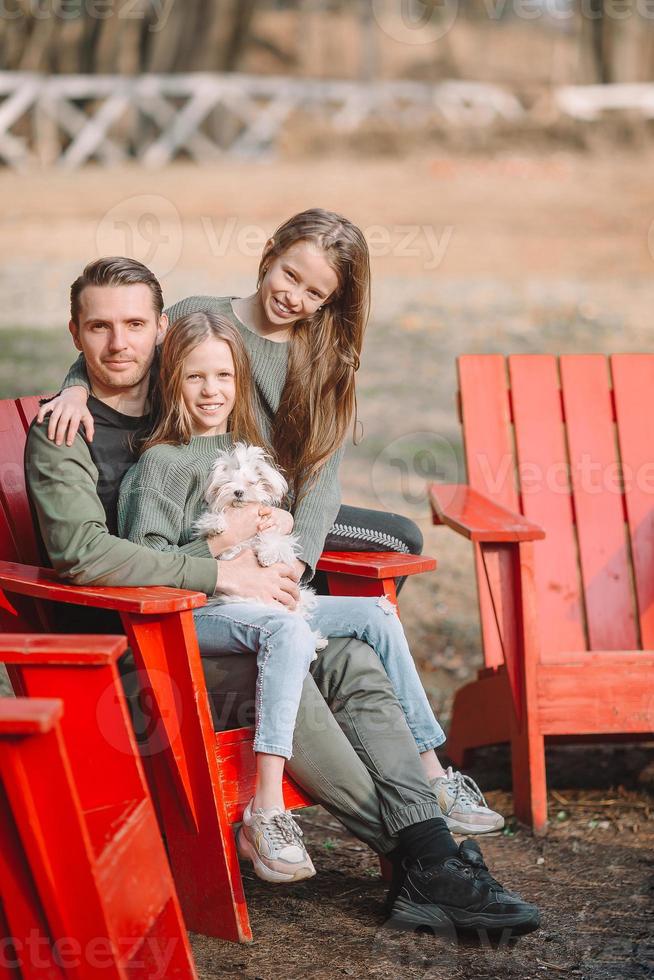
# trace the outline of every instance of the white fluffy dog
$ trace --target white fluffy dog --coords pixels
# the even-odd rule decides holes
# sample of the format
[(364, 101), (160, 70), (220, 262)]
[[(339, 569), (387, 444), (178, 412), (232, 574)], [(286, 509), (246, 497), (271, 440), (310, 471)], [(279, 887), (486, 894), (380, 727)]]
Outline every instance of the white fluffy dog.
[[(263, 449), (238, 442), (232, 450), (220, 452), (213, 466), (204, 496), (208, 508), (194, 524), (194, 529), (199, 537), (210, 537), (219, 535), (228, 528), (226, 508), (254, 502), (269, 506), (279, 506), (288, 491), (287, 481), (275, 467)], [(268, 529), (230, 548), (219, 556), (220, 560), (231, 560), (247, 548), (252, 549), (260, 565), (268, 566), (278, 562), (292, 564), (300, 550), (298, 540), (293, 534), (283, 534), (274, 529)], [(315, 594), (312, 589), (302, 586), (300, 590), (300, 599), (295, 612), (307, 619), (315, 605)], [(224, 596), (212, 600), (221, 602), (252, 601), (244, 597)], [(328, 641), (315, 630), (316, 650), (324, 649)]]

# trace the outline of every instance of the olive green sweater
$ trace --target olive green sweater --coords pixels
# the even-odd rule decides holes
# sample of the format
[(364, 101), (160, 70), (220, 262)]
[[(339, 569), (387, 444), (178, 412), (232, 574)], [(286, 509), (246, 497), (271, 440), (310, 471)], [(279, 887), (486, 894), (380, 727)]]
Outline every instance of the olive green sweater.
[[(257, 394), (257, 418), (265, 436), (270, 439), (272, 422), (278, 410), (287, 374), (289, 343), (272, 341), (256, 334), (243, 324), (235, 315), (230, 297), (193, 296), (181, 301), (168, 308), (167, 313), (171, 323), (190, 312), (209, 311), (226, 316), (238, 329), (248, 351)], [(312, 577), (327, 534), (335, 520), (341, 501), (338, 470), (343, 453), (342, 446), (323, 465), (312, 487), (296, 506), (290, 506), (295, 521), (294, 532), (300, 541), (301, 557), (308, 567), (306, 580)], [(79, 385), (89, 388), (83, 357), (80, 356), (69, 372), (64, 382), (64, 387)]]
[(232, 448), (233, 442), (230, 434), (192, 437), (188, 445), (157, 445), (147, 450), (127, 473), (121, 484), (118, 505), (118, 533), (132, 542), (160, 551), (176, 551), (181, 546), (199, 545), (192, 526), (204, 508), (204, 492), (211, 467), (220, 451)]

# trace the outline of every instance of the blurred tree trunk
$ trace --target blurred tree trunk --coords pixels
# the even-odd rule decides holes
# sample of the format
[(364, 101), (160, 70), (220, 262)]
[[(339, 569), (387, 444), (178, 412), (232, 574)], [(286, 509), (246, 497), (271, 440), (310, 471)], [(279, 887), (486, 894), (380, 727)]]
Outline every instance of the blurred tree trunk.
[(605, 6), (605, 0), (590, 0), (589, 6), (594, 18), (590, 21), (591, 29), (591, 48), (597, 81), (607, 84), (613, 81), (613, 66), (612, 62), (613, 34), (615, 22), (607, 17)]
[(81, 3), (77, 17), (64, 16), (55, 5), (49, 18), (30, 11), (30, 4), (23, 4), (16, 18), (2, 18), (0, 25), (0, 70), (40, 70), (44, 72), (95, 73), (184, 72), (193, 70), (236, 71), (249, 41), (252, 22), (261, 0), (174, 0), (155, 4), (150, 0), (129, 1), (128, 14), (121, 11), (126, 0), (116, 0), (110, 17), (95, 17), (93, 7)]

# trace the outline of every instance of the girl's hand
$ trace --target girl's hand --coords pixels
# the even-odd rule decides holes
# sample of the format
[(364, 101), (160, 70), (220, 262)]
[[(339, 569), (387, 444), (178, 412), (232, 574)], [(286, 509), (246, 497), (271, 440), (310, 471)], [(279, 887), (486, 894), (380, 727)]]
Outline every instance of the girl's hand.
[(298, 585), (306, 569), (306, 563), (305, 563), (299, 559), (295, 559), (291, 566), (292, 574), (294, 580)]
[(280, 508), (262, 508), (262, 515), (265, 509), (267, 513), (263, 516), (258, 528), (259, 533), (273, 528), (283, 535), (290, 534), (294, 525), (294, 520), (291, 513)]
[(88, 392), (83, 386), (74, 386), (65, 389), (57, 396), (40, 407), (37, 417), (37, 422), (42, 423), (46, 416), (50, 415), (47, 434), (49, 439), (59, 446), (65, 441), (67, 446), (71, 446), (81, 423), (84, 428), (87, 440), (91, 443), (94, 433), (94, 420), (87, 407)]
[(225, 516), (227, 523), (226, 531), (207, 540), (208, 547), (214, 557), (234, 546), (253, 537), (258, 533), (260, 523), (264, 520), (268, 520), (272, 512), (272, 508), (255, 503), (248, 503), (242, 506), (228, 507), (225, 511)]

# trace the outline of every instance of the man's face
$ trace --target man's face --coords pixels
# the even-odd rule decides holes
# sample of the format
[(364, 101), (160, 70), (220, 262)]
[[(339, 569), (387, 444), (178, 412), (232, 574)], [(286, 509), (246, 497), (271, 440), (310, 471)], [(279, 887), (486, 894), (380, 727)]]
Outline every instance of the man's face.
[(138, 384), (149, 371), (153, 360), (156, 344), (162, 337), (167, 321), (165, 316), (159, 318), (154, 309), (152, 292), (147, 284), (139, 283), (131, 285), (111, 286), (86, 286), (80, 296), (79, 323), (70, 322), (69, 326), (76, 348), (84, 353), (89, 377), (94, 391), (99, 394), (128, 389)]

